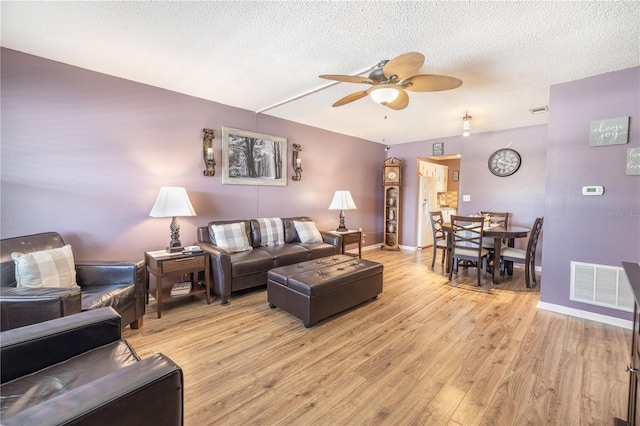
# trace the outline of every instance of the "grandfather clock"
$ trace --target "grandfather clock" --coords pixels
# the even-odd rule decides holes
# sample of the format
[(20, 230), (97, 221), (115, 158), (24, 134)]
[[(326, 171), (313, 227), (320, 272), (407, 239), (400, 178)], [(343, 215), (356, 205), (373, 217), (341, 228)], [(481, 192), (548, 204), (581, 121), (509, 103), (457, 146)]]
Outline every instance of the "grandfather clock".
[(392, 157), (385, 160), (383, 169), (384, 175), (383, 181), (384, 185), (384, 240), (382, 246), (382, 250), (388, 250), (399, 251), (400, 207), (401, 164), (401, 160)]

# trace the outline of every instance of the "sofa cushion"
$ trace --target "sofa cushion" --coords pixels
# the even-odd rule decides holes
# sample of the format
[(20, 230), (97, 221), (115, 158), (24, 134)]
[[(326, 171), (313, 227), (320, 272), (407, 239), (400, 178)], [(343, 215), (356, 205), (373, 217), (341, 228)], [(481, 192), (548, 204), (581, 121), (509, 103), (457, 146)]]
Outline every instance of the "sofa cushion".
[(126, 285), (96, 285), (83, 287), (81, 296), (82, 298), (82, 311), (95, 309), (103, 307), (112, 307), (115, 309), (131, 306), (135, 303), (136, 289), (134, 284)]
[(315, 222), (311, 221), (294, 221), (294, 225), (297, 233), (300, 240), (302, 244), (309, 243), (322, 243), (323, 241), (322, 237), (315, 224)]
[(215, 237), (215, 244), (219, 247), (231, 253), (247, 251), (254, 249), (250, 244), (246, 230), (246, 226), (245, 222), (234, 223), (218, 225), (212, 224), (211, 229)]
[(274, 266), (277, 267), (307, 261), (309, 258), (309, 254), (307, 249), (301, 245), (295, 244), (284, 244), (268, 247), (261, 247), (256, 250), (262, 250), (267, 252), (274, 257)]
[(284, 232), (283, 223), (281, 218), (259, 218), (257, 221), (259, 225), (260, 235), (260, 246), (272, 246), (284, 244)]
[(297, 232), (294, 225), (294, 221), (311, 221), (310, 217), (301, 216), (303, 217), (297, 217), (283, 218), (285, 238), (285, 243), (300, 242)]
[(11, 256), (15, 264), (15, 274), (17, 287), (30, 288), (50, 287), (71, 288), (78, 288), (76, 281), (76, 274), (74, 260), (72, 250), (70, 245), (66, 245), (62, 247), (36, 251), (28, 253), (13, 252)]
[(255, 250), (235, 253), (231, 254), (231, 269), (232, 279), (239, 277), (255, 274), (266, 272), (274, 267), (274, 259), (272, 255), (261, 249), (257, 249)]

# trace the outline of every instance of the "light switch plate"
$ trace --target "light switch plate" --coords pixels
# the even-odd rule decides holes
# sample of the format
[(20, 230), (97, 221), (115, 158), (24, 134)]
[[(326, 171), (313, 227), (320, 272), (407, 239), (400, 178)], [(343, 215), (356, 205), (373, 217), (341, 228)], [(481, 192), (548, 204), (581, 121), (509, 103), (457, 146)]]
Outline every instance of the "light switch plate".
[(470, 195), (463, 195), (463, 201), (465, 202), (469, 202), (470, 200)]

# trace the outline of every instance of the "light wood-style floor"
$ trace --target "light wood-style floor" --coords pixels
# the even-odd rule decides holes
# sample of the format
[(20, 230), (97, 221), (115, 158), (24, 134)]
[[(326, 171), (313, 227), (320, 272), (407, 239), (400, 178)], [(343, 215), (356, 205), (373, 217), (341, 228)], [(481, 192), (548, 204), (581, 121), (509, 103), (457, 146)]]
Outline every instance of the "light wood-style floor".
[(376, 250), (362, 252), (364, 258), (384, 263), (384, 289), (379, 298), (306, 329), (301, 321), (278, 309), (268, 308), (265, 287), (232, 296), (230, 305), (221, 306), (217, 298), (208, 306), (204, 297), (179, 301), (163, 309), (163, 318), (157, 319), (153, 298), (140, 330), (126, 329), (123, 333), (142, 358), (161, 351), (184, 369), (185, 425), (478, 425), (611, 425), (614, 416), (626, 418), (627, 374), (624, 370), (629, 358), (630, 330), (537, 309), (539, 289), (526, 290), (520, 268), (500, 285), (488, 290), (475, 287), (475, 269), (462, 269), (452, 285), (443, 274), (440, 263), (431, 269), (431, 249), (415, 252), (383, 252)]

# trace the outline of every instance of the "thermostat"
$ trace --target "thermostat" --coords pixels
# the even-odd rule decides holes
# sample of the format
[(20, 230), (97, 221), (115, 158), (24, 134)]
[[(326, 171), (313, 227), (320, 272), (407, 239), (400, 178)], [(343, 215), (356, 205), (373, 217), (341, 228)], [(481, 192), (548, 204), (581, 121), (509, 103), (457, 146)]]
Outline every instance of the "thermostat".
[(604, 191), (604, 187), (602, 186), (584, 186), (582, 189), (582, 194), (585, 195), (603, 195)]

